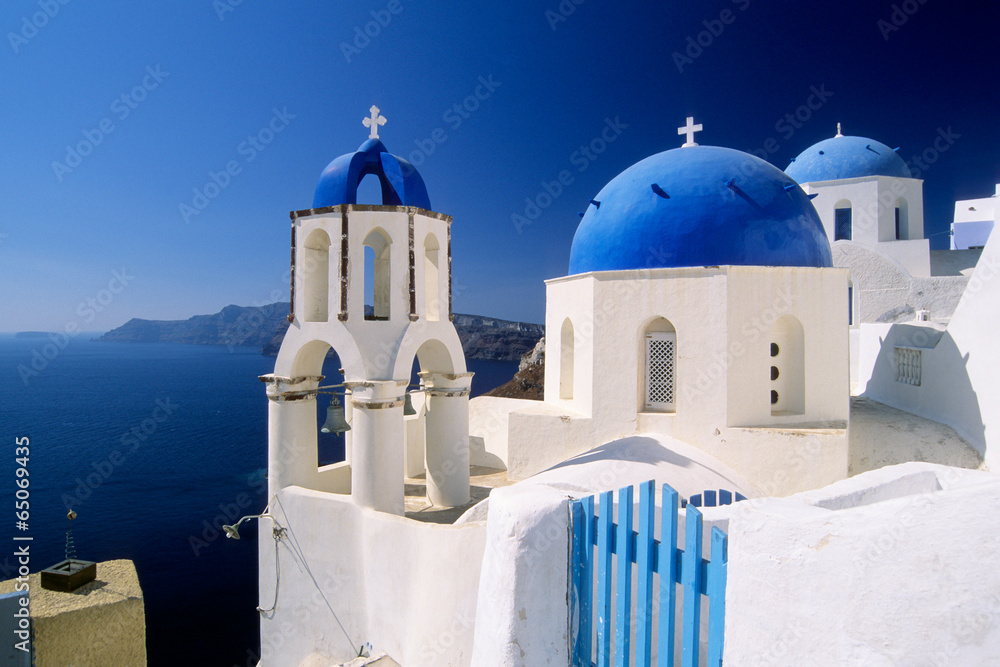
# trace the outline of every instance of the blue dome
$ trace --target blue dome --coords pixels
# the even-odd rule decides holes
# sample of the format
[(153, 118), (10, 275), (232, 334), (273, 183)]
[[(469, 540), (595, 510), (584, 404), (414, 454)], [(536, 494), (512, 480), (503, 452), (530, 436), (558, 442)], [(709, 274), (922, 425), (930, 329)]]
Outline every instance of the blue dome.
[(418, 172), (409, 162), (390, 153), (378, 139), (368, 139), (356, 152), (343, 155), (333, 160), (322, 173), (314, 195), (313, 208), (357, 203), (357, 188), (362, 179), (369, 174), (376, 174), (381, 185), (383, 205), (413, 206), (431, 210), (430, 204), (425, 185)]
[(569, 273), (647, 268), (732, 265), (832, 267), (831, 249), (821, 222), (806, 194), (784, 172), (754, 156), (725, 147), (696, 146), (674, 149), (648, 157), (625, 170), (609, 182), (592, 201), (575, 234), (571, 250)]
[(791, 162), (785, 172), (798, 183), (803, 183), (873, 176), (885, 176), (911, 178), (912, 174), (906, 164), (893, 149), (880, 142), (863, 137), (839, 135), (820, 142), (807, 149)]

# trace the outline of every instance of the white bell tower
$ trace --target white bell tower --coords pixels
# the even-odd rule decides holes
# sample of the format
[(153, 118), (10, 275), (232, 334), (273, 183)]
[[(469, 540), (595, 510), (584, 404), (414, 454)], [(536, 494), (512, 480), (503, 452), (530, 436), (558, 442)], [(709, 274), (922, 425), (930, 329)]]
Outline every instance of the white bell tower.
[[(273, 374), (263, 376), (269, 401), (269, 498), (288, 485), (349, 495), (359, 505), (401, 515), (404, 511), (404, 477), (426, 472), (428, 501), (437, 506), (460, 506), (469, 500), (468, 402), (471, 378), (451, 316), (451, 217), (431, 210), (423, 180), (410, 163), (389, 153), (378, 138), (378, 128), (386, 122), (374, 105), (364, 123), (372, 131), (358, 151), (333, 159), (320, 178), (312, 208), (291, 212), (292, 260), (290, 325), (279, 352)], [(318, 467), (316, 393), (341, 393), (348, 424), (346, 461)], [(380, 205), (357, 204), (359, 181), (370, 175), (379, 179), (382, 200)], [(341, 359), (344, 378), (322, 378), (323, 362), (331, 347)], [(410, 387), (411, 368), (416, 357), (420, 367), (420, 387)], [(417, 414), (403, 415), (406, 392), (412, 391)], [(370, 309), (365, 304), (366, 290), (374, 296)]]

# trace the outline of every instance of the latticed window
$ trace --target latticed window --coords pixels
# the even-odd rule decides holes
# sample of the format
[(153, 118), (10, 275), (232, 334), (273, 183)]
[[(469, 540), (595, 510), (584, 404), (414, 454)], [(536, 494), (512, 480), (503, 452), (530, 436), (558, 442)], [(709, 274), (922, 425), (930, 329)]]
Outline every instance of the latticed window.
[(676, 332), (648, 332), (646, 336), (646, 388), (644, 404), (646, 409), (665, 411), (673, 411), (675, 406), (675, 386)]
[(896, 381), (902, 383), (917, 386), (921, 386), (922, 362), (922, 355), (921, 350), (909, 348), (895, 347)]

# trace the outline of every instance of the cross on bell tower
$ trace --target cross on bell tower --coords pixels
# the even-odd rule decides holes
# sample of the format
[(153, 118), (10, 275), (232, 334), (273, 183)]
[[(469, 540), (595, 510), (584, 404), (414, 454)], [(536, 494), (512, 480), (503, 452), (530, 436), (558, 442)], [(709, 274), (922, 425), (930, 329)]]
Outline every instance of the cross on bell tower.
[(694, 133), (704, 130), (702, 124), (695, 125), (693, 117), (687, 117), (685, 126), (678, 128), (678, 135), (686, 135), (686, 140), (682, 147), (691, 147), (699, 145), (694, 140)]
[(379, 115), (380, 109), (374, 105), (370, 108), (371, 116), (363, 119), (363, 126), (371, 128), (369, 138), (374, 139), (378, 139), (378, 127), (386, 123), (386, 118)]

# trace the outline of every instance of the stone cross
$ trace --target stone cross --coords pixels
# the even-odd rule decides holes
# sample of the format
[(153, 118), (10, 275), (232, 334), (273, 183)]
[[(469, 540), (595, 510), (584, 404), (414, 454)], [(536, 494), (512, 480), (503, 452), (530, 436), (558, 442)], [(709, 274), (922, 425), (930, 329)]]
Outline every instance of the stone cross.
[(836, 136), (839, 137), (843, 136), (840, 122), (838, 122), (837, 125), (837, 132)]
[(379, 108), (374, 105), (370, 108), (371, 116), (363, 119), (363, 126), (371, 128), (369, 137), (372, 139), (378, 139), (378, 127), (386, 123), (386, 118), (379, 115)]
[(686, 141), (681, 147), (691, 147), (699, 145), (694, 140), (694, 133), (699, 132), (703, 130), (703, 126), (700, 124), (695, 125), (693, 117), (687, 117), (685, 126), (678, 129), (678, 135), (686, 135)]

